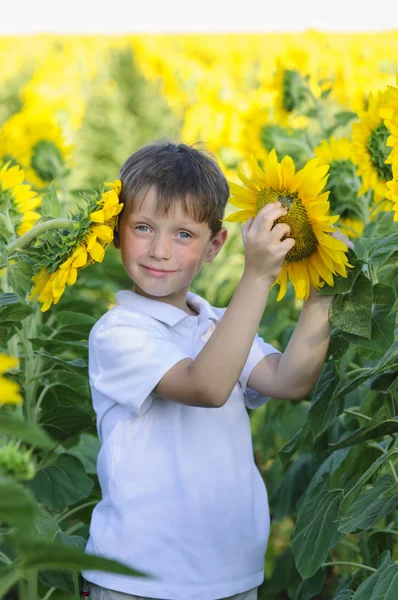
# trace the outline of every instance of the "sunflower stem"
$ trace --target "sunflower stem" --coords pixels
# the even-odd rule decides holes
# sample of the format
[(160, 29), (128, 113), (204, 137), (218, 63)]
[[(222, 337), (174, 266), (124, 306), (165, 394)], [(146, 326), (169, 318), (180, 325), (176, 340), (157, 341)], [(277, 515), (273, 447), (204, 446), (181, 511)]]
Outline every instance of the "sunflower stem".
[(37, 224), (31, 229), (23, 235), (6, 246), (9, 256), (17, 250), (21, 249), (31, 242), (34, 239), (49, 230), (58, 228), (63, 229), (75, 229), (80, 225), (76, 222), (66, 218), (57, 218)]

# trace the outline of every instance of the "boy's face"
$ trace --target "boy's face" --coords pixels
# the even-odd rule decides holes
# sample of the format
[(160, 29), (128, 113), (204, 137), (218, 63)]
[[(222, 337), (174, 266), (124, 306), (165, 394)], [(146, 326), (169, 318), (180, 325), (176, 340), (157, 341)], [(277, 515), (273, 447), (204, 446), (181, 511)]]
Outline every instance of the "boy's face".
[(227, 230), (223, 227), (212, 239), (209, 224), (195, 222), (192, 217), (185, 213), (183, 207), (178, 202), (170, 209), (168, 215), (154, 213), (158, 202), (155, 188), (151, 187), (147, 192), (134, 199), (133, 205), (119, 220), (119, 236), (115, 238), (114, 245), (121, 250), (122, 261), (126, 271), (135, 284), (134, 290), (139, 294), (165, 301), (185, 310), (186, 304), (186, 294), (192, 281), (199, 271), (203, 261), (212, 262), (227, 239)]

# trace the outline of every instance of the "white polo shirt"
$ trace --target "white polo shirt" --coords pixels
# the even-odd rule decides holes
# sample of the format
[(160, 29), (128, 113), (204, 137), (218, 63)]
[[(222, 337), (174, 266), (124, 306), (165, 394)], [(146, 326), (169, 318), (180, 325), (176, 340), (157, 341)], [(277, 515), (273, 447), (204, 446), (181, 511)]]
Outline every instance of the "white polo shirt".
[(188, 357), (194, 359), (204, 346), (226, 309), (214, 308), (201, 297), (189, 292), (186, 300), (200, 314), (192, 317), (174, 306), (127, 291), (119, 291), (116, 296), (117, 304), (95, 323), (89, 338), (89, 377), (101, 447), (98, 458), (97, 470), (103, 497), (93, 511), (86, 552), (112, 558), (153, 576), (148, 578), (126, 576), (99, 571), (81, 571), (85, 579), (107, 588), (143, 597), (172, 600), (215, 600), (243, 592), (260, 585), (264, 577), (264, 558), (270, 527), (267, 491), (254, 461), (249, 417), (246, 409), (261, 406), (268, 398), (246, 388), (249, 373), (264, 356), (278, 351), (257, 335), (239, 380), (227, 402), (221, 408), (199, 408), (168, 401), (152, 391), (165, 373), (178, 362)]

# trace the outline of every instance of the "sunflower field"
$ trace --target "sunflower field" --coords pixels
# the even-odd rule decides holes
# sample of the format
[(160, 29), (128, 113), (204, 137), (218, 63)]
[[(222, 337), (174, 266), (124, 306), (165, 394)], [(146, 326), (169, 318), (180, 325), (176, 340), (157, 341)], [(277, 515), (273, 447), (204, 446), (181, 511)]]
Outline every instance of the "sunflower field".
[[(398, 600), (398, 343), (397, 339), (398, 237), (398, 31), (369, 34), (327, 34), (312, 30), (303, 34), (87, 36), (0, 37), (0, 437), (0, 598), (35, 600), (80, 598), (81, 569), (97, 569), (135, 575), (135, 570), (114, 561), (84, 554), (91, 512), (102, 495), (95, 469), (99, 446), (88, 381), (88, 335), (95, 322), (114, 304), (116, 290), (132, 288), (112, 241), (120, 209), (118, 172), (123, 161), (144, 143), (156, 139), (203, 143), (215, 154), (230, 183), (231, 195), (226, 217), (228, 242), (212, 265), (205, 264), (191, 288), (215, 306), (226, 307), (243, 272), (244, 257), (239, 225), (269, 202), (282, 201), (295, 243), (271, 292), (259, 334), (283, 352), (311, 289), (335, 297), (330, 312), (332, 331), (325, 367), (311, 395), (297, 403), (275, 399), (249, 412), (256, 463), (267, 486), (271, 512), (271, 533), (265, 561), (266, 578), (259, 590), (259, 600)], [(349, 250), (332, 234), (338, 227), (355, 245)]]

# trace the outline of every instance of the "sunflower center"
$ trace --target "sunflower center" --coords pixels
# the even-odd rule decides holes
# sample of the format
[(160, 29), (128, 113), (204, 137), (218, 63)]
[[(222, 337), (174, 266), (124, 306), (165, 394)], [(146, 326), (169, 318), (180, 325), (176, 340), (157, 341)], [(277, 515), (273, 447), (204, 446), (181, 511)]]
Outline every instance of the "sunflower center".
[(285, 190), (276, 190), (271, 188), (269, 189), (263, 189), (259, 191), (256, 202), (256, 214), (268, 203), (279, 201), (287, 211), (287, 215), (276, 220), (275, 223), (287, 223), (290, 227), (290, 235), (296, 242), (294, 247), (286, 254), (286, 262), (294, 262), (302, 260), (313, 254), (317, 248), (317, 239), (310, 222), (308, 218), (307, 212), (300, 199), (296, 193), (290, 193)]
[(393, 178), (392, 173), (392, 168), (390, 164), (385, 164), (385, 160), (386, 160), (391, 151), (386, 145), (387, 139), (390, 134), (384, 123), (380, 123), (372, 132), (367, 141), (367, 149), (369, 153), (372, 165), (376, 171), (379, 178), (383, 181), (389, 181)]
[(282, 88), (283, 100), (283, 107), (286, 112), (292, 112), (299, 107), (301, 103), (305, 100), (306, 94), (306, 86), (305, 86), (300, 72), (296, 70), (285, 70), (283, 76)]
[(33, 168), (38, 176), (44, 181), (51, 181), (61, 176), (63, 169), (63, 159), (60, 151), (53, 143), (45, 140), (40, 140), (33, 148), (31, 163)]

